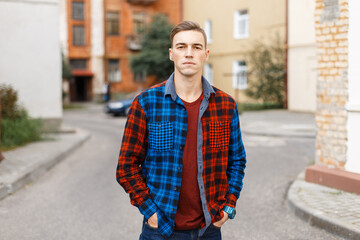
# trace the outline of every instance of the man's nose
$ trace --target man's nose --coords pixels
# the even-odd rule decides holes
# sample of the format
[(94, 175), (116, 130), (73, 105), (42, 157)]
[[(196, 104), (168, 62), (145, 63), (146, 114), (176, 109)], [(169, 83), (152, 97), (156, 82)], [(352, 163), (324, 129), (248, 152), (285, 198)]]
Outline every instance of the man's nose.
[(186, 57), (193, 57), (193, 49), (190, 47), (188, 47), (186, 51)]

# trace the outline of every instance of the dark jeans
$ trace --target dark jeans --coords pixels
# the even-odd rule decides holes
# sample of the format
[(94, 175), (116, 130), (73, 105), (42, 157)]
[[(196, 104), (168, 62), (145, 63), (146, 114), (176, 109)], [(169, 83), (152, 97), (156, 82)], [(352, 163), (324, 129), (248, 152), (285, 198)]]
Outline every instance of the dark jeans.
[(199, 232), (199, 229), (191, 230), (178, 231), (174, 231), (172, 235), (168, 238), (163, 237), (157, 230), (157, 229), (151, 227), (146, 223), (144, 221), (141, 234), (139, 240), (221, 240), (221, 230), (213, 225), (210, 225), (205, 232), (201, 237), (198, 236)]

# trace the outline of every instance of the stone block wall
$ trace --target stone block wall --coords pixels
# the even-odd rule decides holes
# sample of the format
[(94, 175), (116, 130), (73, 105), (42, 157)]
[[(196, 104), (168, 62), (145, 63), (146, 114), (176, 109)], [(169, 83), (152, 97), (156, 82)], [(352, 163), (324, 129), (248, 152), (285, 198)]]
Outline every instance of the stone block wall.
[(347, 74), (348, 62), (348, 33), (349, 21), (348, 0), (316, 0), (315, 19), (318, 70), (317, 83), (317, 98), (316, 121), (317, 126), (316, 149), (316, 162), (319, 164), (341, 168), (345, 165), (347, 153), (347, 112), (345, 108), (348, 98), (348, 78)]

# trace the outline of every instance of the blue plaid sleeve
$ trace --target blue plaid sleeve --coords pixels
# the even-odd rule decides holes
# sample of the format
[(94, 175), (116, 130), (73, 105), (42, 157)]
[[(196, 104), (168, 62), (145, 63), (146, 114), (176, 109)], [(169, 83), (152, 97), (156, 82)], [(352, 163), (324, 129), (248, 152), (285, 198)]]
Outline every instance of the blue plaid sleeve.
[(236, 201), (240, 195), (240, 191), (242, 190), (244, 174), (244, 170), (246, 166), (246, 155), (244, 146), (242, 140), (240, 126), (239, 116), (237, 108), (237, 105), (235, 105), (235, 108), (230, 126), (231, 131), (230, 131), (229, 154), (227, 171), (227, 175), (228, 179), (229, 189), (228, 193), (226, 197), (228, 202), (225, 204), (231, 207), (235, 207)]

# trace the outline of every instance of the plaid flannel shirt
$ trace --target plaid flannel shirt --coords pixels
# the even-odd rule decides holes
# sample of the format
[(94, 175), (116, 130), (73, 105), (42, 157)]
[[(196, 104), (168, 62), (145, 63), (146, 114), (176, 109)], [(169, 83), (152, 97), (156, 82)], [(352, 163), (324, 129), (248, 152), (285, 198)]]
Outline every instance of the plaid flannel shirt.
[[(147, 220), (156, 212), (158, 216), (159, 232), (166, 237), (171, 235), (175, 225), (175, 218), (179, 197), (182, 175), (182, 159), (187, 133), (187, 113), (184, 105), (180, 98), (176, 95), (173, 74), (168, 80), (143, 92), (136, 97), (131, 106), (124, 132), (116, 175), (116, 179), (130, 196), (131, 203), (138, 208)], [(236, 103), (233, 98), (209, 84), (206, 79), (202, 78), (204, 98), (200, 106), (197, 150), (198, 170), (198, 181), (205, 220), (199, 235), (201, 235), (211, 223), (218, 221), (223, 217), (222, 209), (225, 205), (234, 207), (242, 189), (246, 156), (241, 136), (239, 118)]]

